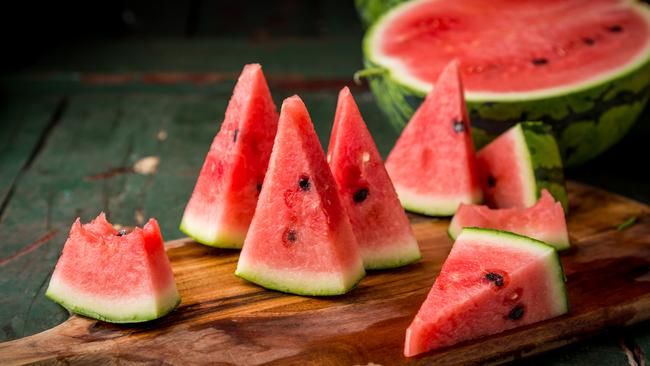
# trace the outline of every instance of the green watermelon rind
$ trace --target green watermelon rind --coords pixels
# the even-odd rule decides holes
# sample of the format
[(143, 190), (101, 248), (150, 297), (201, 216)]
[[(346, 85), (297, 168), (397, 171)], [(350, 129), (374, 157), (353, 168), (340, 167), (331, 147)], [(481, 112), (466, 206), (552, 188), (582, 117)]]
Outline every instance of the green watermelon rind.
[[(344, 294), (356, 287), (361, 280), (365, 277), (366, 273), (362, 265), (355, 267), (362, 269), (357, 273), (352, 273), (346, 276), (343, 280), (344, 284), (341, 286), (340, 279), (325, 281), (313, 277), (311, 278), (303, 273), (288, 271), (281, 273), (272, 269), (265, 269), (258, 265), (251, 266), (241, 262), (241, 256), (235, 274), (236, 276), (259, 285), (268, 289), (286, 293), (304, 296), (335, 296)], [(298, 279), (293, 280), (293, 278), (303, 277)]]
[(477, 235), (479, 239), (484, 240), (486, 236), (498, 239), (500, 244), (507, 244), (517, 246), (528, 246), (532, 249), (551, 251), (551, 255), (548, 258), (547, 263), (554, 274), (554, 281), (556, 304), (560, 313), (567, 313), (570, 309), (568, 294), (565, 283), (566, 278), (557, 249), (551, 245), (533, 238), (506, 231), (474, 227), (467, 227), (462, 229), (458, 237), (462, 235), (465, 237), (473, 235)]
[(566, 189), (563, 171), (563, 165), (558, 146), (551, 127), (541, 122), (522, 122), (517, 125), (519, 136), (524, 139), (526, 146), (525, 154), (532, 170), (533, 177), (530, 183), (533, 187), (535, 200), (532, 204), (536, 203), (539, 198), (543, 189), (547, 189), (556, 200), (560, 202), (566, 214), (568, 211), (568, 197)]
[[(539, 120), (551, 125), (556, 134), (565, 166), (573, 166), (586, 162), (603, 152), (624, 136), (636, 121), (650, 97), (650, 48), (633, 62), (614, 73), (581, 84), (524, 97), (516, 94), (483, 96), (466, 93), (466, 99), (472, 127), (472, 133), (476, 147), (480, 148), (511, 126), (523, 120)], [(378, 1), (383, 13), (368, 30), (363, 41), (364, 62), (367, 72), (359, 72), (368, 79), (379, 106), (395, 128), (401, 130), (424, 99), (428, 91), (410, 84), (396, 76), (389, 66), (384, 66), (374, 58), (371, 42), (374, 35), (390, 17), (420, 0), (401, 3), (386, 12), (386, 5)], [(650, 6), (637, 1), (629, 1), (630, 7), (650, 18)]]
[[(170, 286), (169, 293), (161, 298), (166, 300), (156, 311), (138, 311), (129, 313), (128, 309), (122, 314), (110, 314), (106, 312), (96, 311), (87, 306), (83, 306), (77, 305), (75, 299), (69, 300), (77, 296), (71, 291), (66, 294), (58, 292), (67, 292), (60, 287), (55, 285), (51, 282), (45, 294), (46, 297), (57, 303), (73, 313), (106, 322), (122, 324), (123, 323), (142, 323), (160, 318), (172, 312), (180, 304), (181, 299), (174, 285)], [(120, 306), (115, 309), (119, 310)], [(106, 301), (111, 303), (111, 300)]]
[(482, 192), (478, 190), (474, 192), (469, 196), (456, 197), (452, 198), (446, 197), (434, 197), (416, 193), (404, 188), (395, 186), (400, 201), (402, 205), (407, 211), (429, 216), (438, 217), (452, 216), (456, 211), (460, 203), (471, 204), (476, 204), (482, 202)]
[[(571, 248), (569, 240), (560, 240), (552, 242), (546, 242), (538, 239), (532, 238), (531, 239), (537, 240), (545, 244), (554, 247), (556, 250), (561, 251)], [(459, 225), (452, 226), (453, 219), (447, 230), (447, 234), (449, 238), (454, 243), (460, 233), (464, 228)], [(490, 229), (492, 230), (506, 232), (506, 231), (494, 229)], [(518, 236), (519, 234), (514, 233)], [(524, 236), (523, 234), (519, 236)]]
[(199, 225), (192, 225), (187, 218), (183, 217), (180, 225), (179, 230), (198, 243), (208, 246), (225, 249), (242, 249), (246, 233), (234, 230), (226, 230), (222, 228), (217, 231), (216, 235), (205, 235), (206, 230), (202, 230), (196, 227)]

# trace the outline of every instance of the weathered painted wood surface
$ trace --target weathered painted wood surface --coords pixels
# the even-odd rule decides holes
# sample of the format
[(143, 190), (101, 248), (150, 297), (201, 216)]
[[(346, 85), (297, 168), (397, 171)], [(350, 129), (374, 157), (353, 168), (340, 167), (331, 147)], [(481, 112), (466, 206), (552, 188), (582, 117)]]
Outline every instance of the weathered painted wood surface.
[[(571, 306), (570, 313), (561, 317), (410, 359), (402, 357), (404, 331), (426, 295), (451, 247), (446, 231), (448, 220), (423, 221), (413, 226), (424, 257), (419, 263), (399, 269), (370, 273), (355, 290), (345, 295), (329, 298), (302, 297), (266, 290), (233, 276), (239, 252), (205, 247), (186, 239), (168, 242), (168, 252), (183, 301), (178, 309), (166, 318), (140, 325), (113, 325), (75, 316), (56, 328), (24, 339), (0, 344), (0, 364), (7, 365), (35, 362), (76, 364), (95, 363), (159, 363), (178, 364), (197, 363), (303, 365), (307, 363), (328, 365), (343, 364), (428, 364), (445, 365), (505, 362), (560, 347), (593, 334), (606, 327), (621, 327), (650, 319), (650, 207), (590, 187), (571, 183), (570, 188), (571, 214), (568, 224), (573, 248), (562, 256)], [(614, 224), (632, 216), (638, 217), (638, 223), (620, 232)]]

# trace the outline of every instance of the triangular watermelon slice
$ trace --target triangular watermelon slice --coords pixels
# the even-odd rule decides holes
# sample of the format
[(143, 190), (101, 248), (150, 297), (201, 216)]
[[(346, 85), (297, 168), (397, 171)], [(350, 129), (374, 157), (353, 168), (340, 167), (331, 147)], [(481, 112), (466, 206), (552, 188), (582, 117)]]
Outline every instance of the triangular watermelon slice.
[(213, 141), (202, 168), (192, 195), (188, 203), (179, 229), (197, 241), (207, 245), (226, 248), (241, 248), (254, 213), (258, 196), (265, 174), (277, 127), (278, 115), (260, 65), (250, 64), (245, 66), (239, 78), (230, 101), (220, 130)]
[(560, 202), (556, 202), (553, 197), (547, 190), (543, 189), (539, 201), (533, 206), (529, 208), (518, 208), (492, 209), (483, 205), (470, 205), (462, 204), (451, 221), (448, 231), (451, 238), (455, 239), (464, 227), (475, 227), (488, 228), (507, 231), (530, 237), (554, 246), (558, 250), (568, 249), (570, 245), (564, 211)]
[(335, 182), (305, 106), (297, 95), (283, 101), (278, 129), (267, 173), (253, 220), (238, 262), (236, 275), (270, 289), (304, 295), (334, 295), (346, 293), (365, 275), (362, 259), (347, 215), (340, 202)]
[(540, 122), (522, 122), (509, 129), (477, 153), (477, 159), (486, 202), (490, 207), (499, 208), (517, 207), (522, 208), (533, 206), (539, 199), (542, 189), (547, 189), (562, 205), (566, 213), (568, 209), (562, 162), (559, 149), (550, 126)]
[(381, 269), (398, 267), (416, 261), (421, 257), (418, 246), (407, 217), (398, 199), (383, 162), (370, 133), (367, 129), (352, 95), (346, 86), (339, 94), (336, 112), (327, 158), (338, 186), (342, 203), (348, 213), (366, 269)]
[(509, 329), (555, 317), (569, 311), (562, 267), (556, 250), (551, 246), (530, 238), (506, 232), (479, 228), (465, 228), (459, 235), (432, 288), (406, 333), (404, 355), (410, 357), (434, 349), (450, 346), (460, 342), (499, 333)]
[(119, 323), (143, 322), (161, 317), (174, 309), (180, 301), (169, 260), (166, 254), (158, 223), (152, 218), (142, 229), (136, 228), (130, 233), (125, 230), (116, 230), (106, 219), (102, 212), (98, 217), (88, 224), (82, 224), (78, 218), (72, 226), (67, 240), (50, 280), (46, 296), (73, 312), (108, 322)]
[(470, 131), (470, 123), (467, 112), (457, 62), (451, 62), (441, 74), (435, 87), (415, 113), (404, 130), (387, 158), (386, 167), (402, 204), (407, 210), (423, 214), (437, 216), (453, 215), (460, 203), (477, 203), (481, 201), (482, 195), (476, 170), (475, 153)]

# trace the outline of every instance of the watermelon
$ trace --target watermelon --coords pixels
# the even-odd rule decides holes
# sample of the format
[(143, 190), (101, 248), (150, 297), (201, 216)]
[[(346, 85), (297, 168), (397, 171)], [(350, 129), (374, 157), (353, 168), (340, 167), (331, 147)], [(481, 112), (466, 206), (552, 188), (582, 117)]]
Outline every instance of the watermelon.
[(404, 354), (409, 357), (431, 350), (449, 346), (465, 341), (502, 332), (509, 329), (537, 322), (561, 315), (568, 311), (568, 301), (562, 268), (556, 249), (539, 241), (510, 233), (488, 229), (466, 228), (461, 232), (422, 306), (406, 331)]
[(229, 102), (221, 128), (211, 145), (197, 180), (194, 190), (185, 210), (179, 229), (198, 242), (207, 245), (224, 248), (241, 248), (254, 213), (258, 197), (267, 167), (277, 126), (278, 115), (260, 65), (251, 64), (245, 66), (236, 84), (233, 95)]
[(477, 173), (474, 148), (470, 133), (470, 125), (463, 96), (463, 88), (459, 75), (457, 62), (452, 62), (440, 76), (436, 87), (429, 95), (413, 116), (397, 141), (386, 161), (386, 168), (394, 184), (400, 200), (407, 210), (427, 215), (438, 216), (448, 216), (453, 214), (460, 203), (478, 203), (483, 199)]
[(366, 269), (381, 269), (398, 267), (419, 260), (421, 256), (418, 245), (407, 217), (402, 207), (371, 135), (367, 129), (352, 95), (346, 86), (339, 93), (337, 108), (329, 145), (327, 158), (338, 187), (342, 203), (348, 214)]
[[(520, 1), (496, 0), (413, 0), (396, 6), (383, 14), (366, 33), (363, 49), (367, 69), (358, 74), (370, 77), (370, 85), (381, 107), (395, 126), (401, 129), (421, 103), (448, 62), (456, 57), (460, 60), (475, 141), (479, 147), (519, 121), (534, 120), (546, 122), (555, 130), (566, 165), (575, 165), (593, 158), (619, 140), (631, 128), (650, 96), (650, 6), (634, 0), (542, 0)], [(361, 6), (372, 19), (398, 0), (365, 0)]]
[(556, 141), (549, 126), (539, 122), (524, 122), (516, 125), (505, 132), (477, 153), (477, 158), (485, 200), (489, 206), (497, 208), (505, 208), (516, 207), (523, 208), (532, 206), (538, 201), (542, 189), (547, 189), (557, 200), (561, 202), (566, 212), (568, 208), (567, 195), (564, 180), (562, 162)]
[(512, 232), (539, 240), (553, 246), (558, 250), (568, 249), (570, 245), (564, 211), (560, 203), (555, 201), (552, 196), (547, 190), (543, 189), (539, 200), (534, 206), (527, 208), (492, 209), (482, 205), (461, 205), (451, 221), (448, 231), (450, 236), (454, 241), (464, 227), (471, 227), (489, 228)]
[(256, 210), (237, 265), (236, 275), (270, 289), (302, 295), (338, 295), (348, 291), (365, 276), (362, 258), (346, 212), (339, 199), (336, 183), (333, 177), (305, 106), (298, 95), (285, 99), (282, 105), (279, 123), (267, 174), (264, 181)]
[(157, 221), (151, 218), (142, 229), (136, 228), (129, 233), (125, 230), (115, 230), (102, 212), (98, 217), (88, 224), (81, 224), (79, 217), (72, 226), (68, 238), (50, 280), (46, 296), (74, 313), (113, 323), (126, 323), (143, 322), (161, 317), (170, 312), (180, 303), (180, 299)]

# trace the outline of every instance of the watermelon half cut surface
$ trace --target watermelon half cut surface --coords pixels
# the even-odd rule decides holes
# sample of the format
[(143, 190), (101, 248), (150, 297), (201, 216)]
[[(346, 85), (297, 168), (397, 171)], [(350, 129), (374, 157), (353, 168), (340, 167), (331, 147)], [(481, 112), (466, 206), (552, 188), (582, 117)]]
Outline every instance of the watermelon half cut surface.
[(327, 157), (337, 184), (342, 202), (349, 216), (353, 231), (357, 240), (366, 269), (381, 269), (398, 267), (421, 259), (419, 248), (408, 219), (401, 205), (373, 139), (365, 124), (349, 89), (346, 87), (340, 91)]
[(548, 125), (538, 122), (524, 122), (516, 125), (501, 135), (477, 153), (477, 159), (486, 203), (491, 207), (498, 208), (508, 208), (513, 207), (524, 208), (533, 206), (538, 201), (542, 189), (547, 189), (562, 205), (567, 213), (568, 209), (568, 199), (565, 185), (562, 161), (557, 144), (552, 131)]
[(47, 297), (60, 304), (72, 312), (112, 323), (130, 323), (147, 321), (161, 317), (174, 309), (181, 301), (177, 290), (169, 260), (166, 254), (158, 223), (152, 218), (142, 229), (136, 228), (131, 232), (115, 230), (102, 213), (89, 224), (81, 224), (79, 218), (75, 221), (53, 273), (46, 293)]
[(340, 201), (335, 182), (305, 106), (298, 95), (285, 99), (282, 105), (279, 123), (267, 174), (262, 189), (254, 217), (237, 265), (236, 275), (267, 288), (302, 295), (336, 295), (345, 293), (357, 284), (365, 275), (362, 259), (347, 214)]
[(540, 0), (520, 1), (498, 0), (413, 0), (394, 7), (378, 20), (364, 37), (364, 53), (367, 68), (362, 74), (371, 75), (370, 84), (382, 108), (397, 127), (401, 128), (430, 91), (447, 63), (454, 59), (459, 59), (476, 140), (479, 146), (519, 121), (538, 120), (550, 124), (558, 136), (562, 153), (568, 165), (578, 164), (596, 156), (623, 136), (637, 119), (648, 99), (650, 87), (650, 7), (641, 1), (627, 0)]
[(436, 88), (430, 93), (406, 126), (386, 160), (386, 168), (392, 180), (402, 205), (410, 211), (433, 216), (449, 216), (454, 214), (460, 203), (480, 203), (482, 196), (477, 174), (474, 148), (470, 133), (470, 122), (467, 114), (457, 62), (451, 62), (441, 75)]
[(556, 250), (551, 246), (530, 238), (510, 233), (488, 229), (466, 228), (461, 232), (422, 306), (406, 331), (404, 354), (409, 357), (431, 350), (449, 346), (465, 341), (499, 333), (509, 329), (537, 322), (561, 315), (568, 311), (568, 300), (565, 287), (563, 270)]
[(191, 197), (186, 207), (179, 229), (198, 242), (207, 245), (224, 248), (241, 248), (254, 213), (258, 197), (267, 167), (277, 126), (278, 115), (260, 65), (250, 64), (245, 66), (238, 80), (227, 108), (221, 129), (212, 142)]
[(461, 205), (451, 221), (448, 232), (454, 241), (464, 227), (474, 227), (487, 228), (507, 231), (537, 239), (553, 246), (558, 250), (568, 249), (570, 245), (564, 211), (560, 203), (555, 201), (551, 194), (546, 189), (542, 189), (540, 200), (533, 206), (529, 208), (492, 209), (483, 205)]

